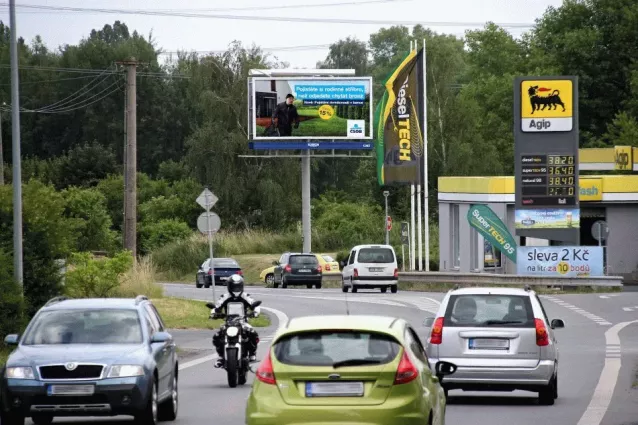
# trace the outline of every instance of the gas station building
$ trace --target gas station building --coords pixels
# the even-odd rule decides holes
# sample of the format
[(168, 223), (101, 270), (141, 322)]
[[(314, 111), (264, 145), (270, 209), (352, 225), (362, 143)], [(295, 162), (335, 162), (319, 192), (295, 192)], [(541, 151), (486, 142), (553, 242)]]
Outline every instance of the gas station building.
[[(605, 266), (607, 275), (623, 276), (625, 283), (638, 283), (638, 175), (632, 175), (627, 172), (638, 171), (638, 148), (618, 147), (597, 149), (579, 149), (580, 246), (605, 246)], [(516, 236), (514, 221), (515, 181), (513, 176), (500, 177), (439, 177), (438, 182), (439, 231), (439, 270), (449, 272), (476, 272), (516, 274), (516, 265), (503, 254), (496, 250), (468, 223), (467, 214), (472, 203), (488, 205), (505, 224), (519, 246), (544, 246), (562, 244), (557, 242)], [(600, 242), (595, 239), (592, 225), (599, 220), (605, 221), (609, 230), (607, 237)], [(594, 174), (597, 170), (605, 173)], [(625, 170), (621, 175), (618, 170)]]

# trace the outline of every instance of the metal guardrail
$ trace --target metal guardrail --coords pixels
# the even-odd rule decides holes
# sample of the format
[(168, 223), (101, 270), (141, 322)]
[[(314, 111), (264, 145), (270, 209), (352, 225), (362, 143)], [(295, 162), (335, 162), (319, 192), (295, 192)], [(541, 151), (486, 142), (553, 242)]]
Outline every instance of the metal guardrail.
[(585, 287), (623, 287), (623, 276), (581, 277), (528, 276), (501, 274), (475, 273), (439, 272), (399, 272), (399, 281), (420, 283), (457, 284), (509, 285), (516, 286), (524, 285), (537, 286)]

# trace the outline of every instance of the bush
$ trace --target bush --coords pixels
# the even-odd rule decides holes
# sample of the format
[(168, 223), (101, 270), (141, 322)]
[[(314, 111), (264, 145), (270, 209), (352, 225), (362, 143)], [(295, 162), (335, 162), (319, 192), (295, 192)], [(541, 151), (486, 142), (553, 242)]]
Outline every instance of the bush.
[(66, 280), (65, 290), (68, 295), (75, 298), (104, 298), (116, 296), (120, 284), (120, 280), (123, 275), (133, 267), (133, 259), (130, 251), (123, 251), (110, 258), (99, 259), (93, 258), (90, 253), (75, 253), (71, 256), (70, 267), (66, 274)]
[(96, 189), (84, 189), (73, 187), (62, 192), (66, 202), (66, 216), (74, 220), (74, 232), (77, 236), (77, 240), (75, 251), (81, 252), (90, 251), (99, 251), (101, 250), (110, 252), (115, 249), (118, 238), (117, 233), (111, 230), (112, 222), (107, 209), (106, 202), (106, 198), (101, 192)]
[[(35, 180), (23, 184), (23, 275), (26, 316), (29, 317), (51, 298), (60, 294), (62, 277), (56, 259), (65, 258), (76, 243), (73, 221), (64, 215), (65, 202), (61, 194), (52, 187)], [(12, 186), (0, 186), (0, 248), (7, 253), (13, 253), (12, 240), (13, 215)], [(12, 255), (6, 261), (12, 265)], [(3, 263), (0, 267), (6, 267)]]
[(151, 298), (155, 299), (163, 297), (163, 287), (156, 283), (155, 272), (155, 267), (150, 257), (145, 257), (134, 265), (126, 272), (120, 275), (119, 281), (119, 285), (116, 291), (116, 296), (127, 298), (133, 298), (139, 295), (145, 295)]
[(140, 238), (141, 250), (144, 254), (151, 252), (152, 250), (160, 248), (169, 243), (187, 238), (192, 235), (192, 231), (186, 223), (173, 219), (164, 219), (156, 222), (144, 223), (142, 226)]
[(0, 295), (0, 325), (0, 338), (12, 333), (20, 333), (24, 325), (23, 316), (23, 303), (21, 289), (17, 283), (13, 279), (13, 272), (12, 257), (4, 250), (0, 248)]

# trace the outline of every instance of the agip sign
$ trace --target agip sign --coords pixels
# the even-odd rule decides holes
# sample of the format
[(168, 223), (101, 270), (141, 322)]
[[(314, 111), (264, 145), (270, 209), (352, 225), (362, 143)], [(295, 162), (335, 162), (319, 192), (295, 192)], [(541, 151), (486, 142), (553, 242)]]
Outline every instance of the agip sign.
[(571, 80), (523, 80), (520, 85), (521, 95), (521, 131), (526, 132), (568, 132), (573, 130), (573, 85)]

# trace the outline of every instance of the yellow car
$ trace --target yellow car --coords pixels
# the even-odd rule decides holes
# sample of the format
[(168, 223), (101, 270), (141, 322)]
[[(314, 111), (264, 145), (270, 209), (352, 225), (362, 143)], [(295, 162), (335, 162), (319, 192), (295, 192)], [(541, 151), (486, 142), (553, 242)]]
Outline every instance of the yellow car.
[(446, 362), (436, 363), (437, 374), (429, 368), (426, 352), (415, 331), (405, 320), (391, 317), (341, 315), (337, 316), (314, 316), (293, 318), (275, 336), (267, 354), (258, 367), (246, 408), (246, 425), (317, 425), (321, 424), (358, 425), (445, 425), (446, 395), (439, 382), (444, 376), (455, 372), (457, 366)]
[[(332, 258), (328, 255), (324, 254), (315, 254), (322, 268), (322, 275), (339, 275), (340, 273), (339, 263)], [(272, 285), (274, 282), (274, 275), (275, 265), (267, 268), (261, 271), (259, 279), (268, 285)]]

